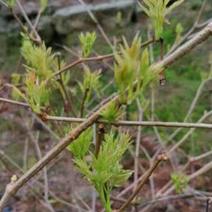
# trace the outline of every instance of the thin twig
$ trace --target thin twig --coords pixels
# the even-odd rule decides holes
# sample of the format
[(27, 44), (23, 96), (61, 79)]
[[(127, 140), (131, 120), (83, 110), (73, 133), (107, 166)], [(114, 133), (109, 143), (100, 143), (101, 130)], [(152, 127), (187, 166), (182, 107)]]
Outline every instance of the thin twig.
[(67, 66), (64, 67), (60, 70), (58, 72), (54, 73), (52, 77), (54, 77), (61, 74), (70, 69), (74, 67), (79, 64), (86, 62), (103, 60), (112, 58), (113, 56), (114, 58), (114, 54), (107, 54), (109, 55), (95, 56), (97, 57), (84, 58), (80, 58), (72, 63), (67, 65)]
[(161, 162), (167, 160), (167, 159), (166, 155), (160, 155), (153, 165), (148, 171), (142, 181), (141, 181), (136, 189), (128, 199), (121, 207), (118, 211), (119, 212), (121, 212), (125, 210), (137, 195), (145, 184), (149, 178), (156, 169), (160, 163)]
[[(67, 111), (71, 111), (74, 116), (76, 116), (76, 114), (73, 108), (73, 104), (71, 99), (66, 89), (63, 79), (62, 74), (59, 74), (59, 78), (57, 80), (59, 83), (62, 90), (61, 93), (65, 93), (63, 94), (65, 95), (61, 94), (64, 101), (64, 110)], [(58, 68), (60, 71), (61, 67), (61, 54), (59, 53), (56, 54), (57, 58)], [(68, 106), (67, 104), (68, 102)]]
[(41, 43), (41, 39), (38, 33), (34, 27), (32, 23), (26, 13), (25, 10), (21, 4), (19, 0), (16, 0), (18, 6), (22, 14), (25, 19), (31, 30), (34, 34), (36, 37), (36, 41), (39, 43)]
[[(86, 58), (80, 58), (77, 60), (69, 64), (61, 69), (57, 72), (54, 73), (50, 79), (53, 77), (57, 76), (74, 67), (77, 65), (81, 64), (82, 63), (94, 61), (99, 61), (109, 59), (114, 57), (114, 53), (112, 53), (110, 54), (97, 56)], [(141, 44), (141, 48), (143, 48), (156, 41), (154, 39), (150, 39)]]
[[(198, 88), (194, 98), (193, 99), (188, 111), (184, 119), (184, 122), (188, 121), (188, 120), (193, 112), (200, 97), (202, 93), (203, 89), (204, 88), (206, 84), (210, 79), (208, 79), (203, 81), (202, 81)], [(179, 128), (171, 134), (167, 141), (169, 141), (173, 139), (175, 136), (176, 138), (177, 133), (178, 135), (179, 133), (182, 129), (183, 128)]]
[[(196, 123), (176, 122), (172, 122), (152, 121), (127, 121), (123, 120), (115, 122), (109, 122), (102, 120), (98, 120), (97, 123), (110, 124), (117, 126), (148, 126), (167, 127), (173, 127), (180, 128), (178, 127), (185, 128), (195, 128), (212, 129), (212, 124), (202, 123)], [(51, 116), (47, 115), (45, 118), (46, 120), (53, 121), (69, 122), (82, 123), (86, 121), (88, 119), (84, 118), (65, 117)], [(12, 100), (3, 98), (0, 98), (0, 101), (3, 102), (17, 105), (22, 106), (29, 107), (29, 105), (25, 103)], [(208, 112), (210, 116), (211, 113), (212, 112)]]
[[(135, 153), (134, 164), (134, 180), (135, 184), (134, 188), (136, 189), (137, 185), (137, 183), (136, 183), (138, 179), (138, 171), (139, 155), (140, 146), (141, 134), (141, 126), (138, 126), (137, 130), (136, 143)], [(139, 117), (138, 121), (142, 121), (143, 119), (143, 112), (139, 99), (136, 99), (138, 109), (138, 113)]]
[(21, 106), (29, 108), (30, 106), (28, 103), (17, 101), (5, 98), (1, 98), (0, 96), (0, 102), (2, 102), (12, 104), (19, 106)]
[[(195, 131), (195, 128), (191, 128), (183, 137), (183, 138), (174, 145), (167, 153), (168, 154), (170, 154), (174, 151), (185, 142), (188, 137)], [(203, 121), (207, 118), (211, 116), (212, 115), (212, 111), (209, 112), (205, 114), (199, 119), (197, 124), (202, 122)]]
[(206, 5), (207, 0), (203, 0), (205, 1), (203, 2), (201, 7), (196, 17), (197, 17), (193, 25), (189, 30), (180, 40), (181, 41), (179, 41), (173, 45), (168, 54), (172, 53), (173, 52), (184, 42), (185, 42), (188, 37), (194, 32), (197, 27), (198, 29), (199, 22), (204, 9)]
[(89, 92), (89, 88), (86, 88), (84, 92), (81, 104), (80, 111), (80, 117), (82, 118), (84, 114), (84, 109), (86, 100)]
[(8, 7), (8, 4), (6, 3), (2, 0), (0, 0), (0, 3), (6, 7)]
[(112, 50), (113, 48), (113, 46), (109, 38), (102, 27), (97, 19), (90, 9), (88, 8), (86, 3), (82, 0), (76, 0), (85, 7), (89, 15), (92, 20), (96, 25), (102, 36), (110, 47), (111, 47)]
[[(122, 120), (115, 122), (110, 122), (103, 120), (98, 120), (97, 123), (110, 124), (116, 126), (148, 126), (167, 127), (174, 127), (179, 128), (177, 127), (188, 128), (199, 128), (212, 129), (212, 124), (202, 123), (198, 123), (172, 122), (153, 121), (128, 121)], [(46, 120), (53, 121), (71, 122), (76, 123), (81, 123), (87, 120), (86, 118), (81, 118), (67, 117), (49, 116), (47, 114), (46, 119)], [(210, 113), (209, 116), (212, 112), (208, 112)]]

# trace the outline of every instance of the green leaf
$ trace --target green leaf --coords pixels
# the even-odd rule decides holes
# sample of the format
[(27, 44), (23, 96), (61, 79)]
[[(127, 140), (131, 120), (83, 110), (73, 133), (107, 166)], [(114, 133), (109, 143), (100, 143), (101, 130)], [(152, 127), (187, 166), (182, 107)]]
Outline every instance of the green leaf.
[(20, 98), (25, 99), (23, 100), (27, 101), (27, 99), (25, 95), (24, 96), (24, 92), (23, 94), (20, 89), (18, 89), (15, 85), (11, 85), (12, 87), (12, 97), (16, 100), (20, 100)]
[(141, 38), (137, 35), (136, 35), (130, 47), (124, 39), (124, 45), (120, 47), (121, 53), (116, 52), (115, 55), (114, 76), (117, 87), (118, 87), (120, 98), (121, 103), (131, 103), (138, 95), (142, 95), (145, 88), (157, 77), (157, 73), (150, 70), (150, 66), (148, 50), (146, 48), (142, 53), (141, 46)]
[(86, 92), (87, 92), (87, 96), (86, 101), (88, 101), (90, 99), (92, 92), (96, 92), (98, 94), (100, 87), (100, 70), (94, 71), (96, 72), (91, 72), (90, 68), (88, 66), (84, 66), (84, 69), (83, 82), (79, 84), (80, 86), (80, 88), (83, 94)]
[(92, 50), (94, 44), (96, 40), (96, 34), (95, 32), (89, 33), (91, 32), (86, 32), (85, 34), (81, 33), (79, 36), (79, 38), (82, 50), (82, 56), (84, 57), (88, 57), (90, 54)]
[(175, 172), (177, 173), (172, 173), (171, 176), (171, 180), (174, 186), (177, 193), (181, 193), (188, 185), (189, 180), (188, 177), (189, 176), (187, 176), (182, 173), (179, 173)]
[(180, 39), (183, 31), (183, 25), (182, 27), (181, 23), (178, 23), (176, 26), (176, 31), (175, 29), (176, 33), (176, 41), (177, 43)]
[(92, 130), (90, 129), (88, 129), (82, 133), (74, 142), (70, 144), (67, 148), (74, 156), (75, 158), (82, 159), (85, 157), (89, 150), (90, 145), (92, 141)]
[(141, 38), (137, 35), (136, 35), (131, 45), (129, 46), (124, 38), (123, 42), (124, 40), (124, 46), (120, 46), (121, 54), (119, 52), (115, 52), (115, 56), (114, 75), (115, 81), (119, 91), (121, 97), (121, 101), (125, 103), (125, 96), (129, 101), (129, 96), (127, 92), (131, 92), (131, 89), (133, 89), (133, 86), (132, 86), (135, 82), (138, 75), (139, 68), (140, 62), (139, 60), (141, 52), (140, 48), (141, 46)]
[(102, 145), (99, 152), (98, 157), (92, 154), (92, 160), (88, 162), (84, 160), (80, 159), (73, 160), (77, 166), (80, 171), (96, 189), (100, 196), (101, 201), (106, 211), (112, 211), (110, 201), (110, 194), (114, 186), (119, 186), (129, 178), (131, 172), (122, 168), (120, 162), (124, 154), (128, 148), (130, 144), (130, 137), (126, 134), (120, 134), (117, 138), (112, 133), (105, 136), (105, 140)]
[(8, 6), (8, 7), (12, 8), (15, 7), (16, 3), (16, 0), (8, 0), (6, 1)]
[(42, 13), (47, 7), (48, 5), (48, 0), (40, 0), (40, 5)]
[(26, 83), (26, 91), (28, 103), (29, 103), (33, 111), (37, 113), (41, 113), (42, 106), (43, 107), (48, 106), (49, 104), (49, 98), (50, 94), (49, 90), (46, 85), (45, 81), (38, 83), (38, 77), (37, 79), (35, 73), (31, 72), (29, 72), (26, 76), (25, 85)]
[(121, 112), (119, 108), (115, 102), (111, 102), (101, 113), (100, 116), (101, 114), (102, 118), (110, 122), (113, 122), (118, 120), (121, 115)]
[(58, 68), (56, 59), (54, 54), (52, 54), (52, 49), (50, 48), (46, 48), (45, 44), (44, 43), (40, 46), (37, 46), (34, 44), (32, 42), (26, 35), (22, 34), (23, 38), (22, 42), (21, 53), (24, 58), (26, 61), (26, 67), (28, 71), (32, 71), (36, 73), (36, 74), (41, 80), (45, 80), (52, 76), (53, 72)]
[(145, 6), (140, 3), (139, 4), (142, 9), (150, 18), (155, 31), (155, 37), (157, 40), (161, 38), (163, 34), (163, 30), (165, 21), (166, 20), (165, 17), (175, 8), (180, 5), (183, 1), (184, 0), (179, 0), (172, 4), (171, 6), (167, 7), (167, 4), (171, 1), (169, 0), (143, 0)]
[(92, 173), (90, 169), (91, 167), (86, 161), (79, 158), (78, 158), (74, 160), (75, 163), (78, 168), (83, 175), (90, 181), (91, 178), (92, 180)]

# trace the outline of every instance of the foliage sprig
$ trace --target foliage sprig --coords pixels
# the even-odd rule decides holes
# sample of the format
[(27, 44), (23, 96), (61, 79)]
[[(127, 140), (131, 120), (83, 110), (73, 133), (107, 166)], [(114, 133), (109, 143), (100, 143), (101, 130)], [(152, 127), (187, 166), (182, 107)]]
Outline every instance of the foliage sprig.
[(141, 3), (139, 4), (140, 6), (143, 10), (150, 18), (155, 31), (155, 39), (157, 40), (161, 38), (162, 38), (164, 28), (164, 24), (166, 21), (166, 16), (171, 13), (172, 10), (181, 4), (184, 0), (180, 0), (176, 1), (171, 5), (168, 7), (167, 5), (169, 4), (170, 0), (143, 0), (145, 6), (142, 4)]
[(96, 33), (94, 32), (90, 33), (92, 32), (87, 32), (85, 33), (81, 33), (79, 36), (79, 38), (82, 50), (82, 56), (84, 57), (88, 57), (91, 53), (93, 46), (96, 40)]
[(78, 158), (74, 160), (79, 170), (96, 189), (99, 194), (101, 200), (107, 212), (111, 212), (110, 194), (114, 186), (119, 186), (128, 179), (131, 174), (131, 171), (123, 169), (120, 163), (122, 157), (128, 148), (130, 144), (130, 137), (126, 134), (122, 134), (115, 138), (113, 133), (105, 135), (105, 140), (100, 148), (99, 152), (98, 157), (92, 154), (92, 160), (90, 161), (83, 160)]
[(152, 81), (157, 77), (156, 72), (151, 71), (150, 69), (149, 56), (147, 48), (143, 52), (141, 49), (141, 38), (137, 35), (136, 35), (130, 47), (124, 38), (124, 45), (121, 45), (120, 48), (121, 54), (117, 52), (115, 54), (115, 60), (114, 73), (115, 81), (119, 91), (120, 97), (121, 102), (126, 104), (132, 101), (140, 94), (141, 94), (150, 83)]

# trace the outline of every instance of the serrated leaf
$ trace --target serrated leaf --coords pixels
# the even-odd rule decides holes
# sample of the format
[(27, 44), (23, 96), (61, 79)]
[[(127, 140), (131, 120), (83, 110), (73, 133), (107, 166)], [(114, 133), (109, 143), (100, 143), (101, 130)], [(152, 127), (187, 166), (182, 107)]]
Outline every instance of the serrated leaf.
[(104, 110), (99, 114), (103, 117), (102, 118), (110, 122), (113, 122), (118, 120), (121, 115), (121, 112), (119, 108), (116, 104), (117, 103), (113, 102), (109, 104), (107, 108), (104, 109), (106, 110)]
[(74, 156), (75, 158), (82, 159), (85, 157), (89, 150), (90, 145), (92, 141), (92, 133), (91, 129), (88, 129), (82, 133), (74, 142), (70, 144), (67, 148)]

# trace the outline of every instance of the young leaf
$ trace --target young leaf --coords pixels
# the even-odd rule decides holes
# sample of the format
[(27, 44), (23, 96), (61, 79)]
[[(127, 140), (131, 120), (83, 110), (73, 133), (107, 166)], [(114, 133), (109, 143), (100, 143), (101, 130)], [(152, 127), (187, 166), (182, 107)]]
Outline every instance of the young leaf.
[(89, 33), (91, 32), (88, 32), (84, 34), (82, 32), (79, 37), (79, 38), (82, 50), (82, 56), (84, 57), (88, 57), (90, 54), (92, 50), (94, 44), (96, 40), (96, 34), (95, 32)]
[(121, 112), (119, 108), (115, 102), (113, 102), (109, 104), (107, 108), (104, 109), (101, 113), (102, 118), (110, 122), (113, 122), (118, 120), (121, 115)]
[(16, 0), (7, 0), (7, 4), (9, 8), (11, 8), (15, 7), (16, 3)]
[(188, 177), (182, 173), (172, 173), (171, 175), (171, 179), (177, 193), (181, 193), (188, 185)]
[(90, 129), (88, 129), (82, 133), (79, 137), (78, 139), (77, 139), (66, 148), (73, 154), (75, 158), (82, 159), (84, 158), (87, 153), (88, 153), (89, 149), (92, 139), (92, 130)]
[(163, 32), (164, 24), (166, 20), (166, 16), (175, 8), (181, 4), (184, 0), (179, 0), (174, 3), (170, 6), (168, 6), (170, 0), (143, 0), (145, 6), (140, 3), (139, 4), (142, 9), (150, 18), (155, 31), (155, 37), (157, 40), (161, 38), (162, 38)]
[(176, 26), (176, 31), (175, 29), (176, 33), (176, 41), (177, 43), (180, 39), (183, 31), (183, 27), (182, 27), (181, 23), (178, 23)]
[(92, 92), (96, 92), (98, 93), (100, 86), (100, 80), (99, 82), (100, 74), (100, 69), (99, 71), (91, 72), (91, 71), (88, 66), (84, 66), (84, 71), (83, 82), (79, 84), (82, 92), (83, 94), (87, 93), (86, 97), (86, 101), (90, 99)]
[(39, 79), (44, 80), (48, 79), (52, 74), (54, 70), (57, 70), (57, 62), (54, 55), (52, 52), (51, 48), (46, 48), (45, 44), (44, 43), (40, 46), (37, 46), (34, 44), (32, 42), (26, 35), (21, 35), (23, 36), (22, 45), (21, 51), (22, 55), (26, 61), (27, 65), (27, 67), (26, 65), (28, 71), (34, 71), (39, 78)]
[(107, 212), (112, 212), (110, 201), (110, 194), (114, 186), (119, 186), (125, 181), (126, 181), (131, 174), (131, 171), (125, 170), (121, 166), (120, 162), (124, 154), (128, 148), (130, 144), (130, 137), (126, 134), (121, 134), (116, 139), (112, 133), (105, 136), (105, 140), (100, 149), (98, 156), (92, 155), (92, 161), (88, 162), (84, 160), (80, 159), (75, 159), (75, 163), (82, 174), (86, 175), (85, 176), (92, 185), (94, 185)]
[(141, 52), (140, 48), (141, 44), (141, 39), (137, 34), (134, 39), (130, 47), (124, 38), (124, 46), (120, 46), (121, 52), (121, 54), (116, 52), (115, 54), (115, 58), (116, 62), (114, 68), (114, 75), (115, 81), (120, 93), (121, 99), (122, 102), (126, 102), (125, 97), (129, 100), (128, 98), (129, 96), (126, 91), (128, 90), (128, 94), (132, 91), (134, 82), (136, 81), (137, 74), (139, 70), (139, 66), (140, 64), (139, 60)]
[(42, 12), (47, 8), (48, 4), (48, 0), (40, 0), (40, 7)]
[(141, 40), (138, 35), (136, 35), (130, 47), (124, 39), (124, 46), (121, 46), (121, 53), (115, 53), (115, 59), (116, 61), (114, 69), (115, 81), (117, 85), (119, 91), (120, 97), (120, 101), (123, 103), (129, 103), (133, 101), (138, 95), (140, 95), (156, 76), (156, 72), (150, 71), (149, 55), (147, 49), (142, 52), (140, 47), (141, 45)]
[(25, 85), (26, 83), (26, 90), (28, 102), (30, 105), (33, 111), (37, 113), (42, 113), (41, 108), (49, 105), (49, 91), (46, 85), (45, 81), (38, 83), (38, 79), (36, 77), (35, 73), (31, 72), (29, 72), (26, 76)]

